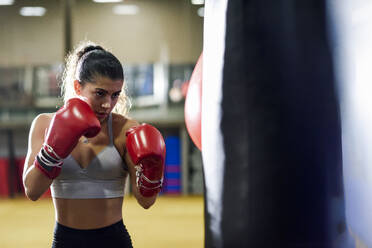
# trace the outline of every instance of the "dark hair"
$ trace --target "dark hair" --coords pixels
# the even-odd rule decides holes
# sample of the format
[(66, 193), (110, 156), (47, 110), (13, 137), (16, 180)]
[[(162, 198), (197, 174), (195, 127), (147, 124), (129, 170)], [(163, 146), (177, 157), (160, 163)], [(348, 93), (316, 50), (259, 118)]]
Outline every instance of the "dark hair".
[[(102, 47), (90, 41), (83, 41), (67, 56), (65, 69), (63, 75), (61, 87), (63, 100), (66, 101), (71, 98), (76, 96), (73, 85), (75, 80), (78, 80), (81, 85), (83, 85), (88, 82), (94, 83), (97, 77), (106, 77), (113, 80), (124, 80), (123, 68), (120, 62), (113, 54)], [(119, 98), (115, 112), (126, 115), (130, 106), (130, 102), (125, 93), (124, 87)]]
[(119, 60), (111, 53), (105, 50), (100, 46), (89, 45), (82, 50), (77, 52), (77, 57), (78, 57), (75, 74), (75, 78), (82, 84), (89, 82), (94, 82), (97, 76), (101, 76), (109, 78), (115, 80), (124, 80), (123, 68)]

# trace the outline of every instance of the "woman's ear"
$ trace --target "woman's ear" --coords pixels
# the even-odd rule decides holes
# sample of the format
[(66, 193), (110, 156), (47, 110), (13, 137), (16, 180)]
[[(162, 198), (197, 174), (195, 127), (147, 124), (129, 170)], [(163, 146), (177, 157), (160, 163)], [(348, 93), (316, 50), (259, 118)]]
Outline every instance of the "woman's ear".
[(74, 80), (74, 88), (76, 95), (80, 95), (81, 93), (81, 85), (79, 81), (78, 80)]

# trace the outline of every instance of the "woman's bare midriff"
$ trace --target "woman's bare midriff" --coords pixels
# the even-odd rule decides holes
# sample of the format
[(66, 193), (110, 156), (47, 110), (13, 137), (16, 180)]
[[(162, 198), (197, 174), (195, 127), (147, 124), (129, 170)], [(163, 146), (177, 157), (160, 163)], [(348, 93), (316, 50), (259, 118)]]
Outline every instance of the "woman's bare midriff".
[(122, 219), (122, 211), (123, 197), (118, 198), (98, 199), (72, 199), (52, 198), (55, 206), (56, 218), (57, 222), (65, 226), (77, 229), (93, 229), (105, 227), (115, 223)]

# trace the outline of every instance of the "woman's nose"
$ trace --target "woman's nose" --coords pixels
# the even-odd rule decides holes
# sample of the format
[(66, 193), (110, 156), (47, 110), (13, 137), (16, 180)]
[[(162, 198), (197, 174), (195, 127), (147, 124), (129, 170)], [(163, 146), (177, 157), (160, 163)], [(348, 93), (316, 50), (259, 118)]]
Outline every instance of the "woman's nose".
[(111, 107), (111, 105), (109, 101), (104, 101), (106, 102), (102, 103), (101, 107), (107, 109)]

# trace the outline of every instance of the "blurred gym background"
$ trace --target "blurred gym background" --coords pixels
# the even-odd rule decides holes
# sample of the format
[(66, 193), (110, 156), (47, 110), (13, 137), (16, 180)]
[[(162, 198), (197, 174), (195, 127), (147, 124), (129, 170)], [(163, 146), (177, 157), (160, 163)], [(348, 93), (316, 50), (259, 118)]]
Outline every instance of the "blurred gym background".
[[(124, 219), (136, 247), (202, 247), (204, 240), (203, 211), (203, 179), (201, 154), (187, 134), (184, 119), (184, 103), (188, 82), (203, 45), (203, 22), (204, 0), (113, 0), (109, 1), (95, 0), (0, 0), (0, 247), (50, 247), (54, 223), (54, 213), (50, 192), (46, 192), (43, 198), (36, 202), (32, 202), (26, 199), (23, 192), (22, 179), (23, 164), (27, 149), (29, 128), (32, 120), (38, 113), (53, 112), (61, 105), (60, 92), (58, 86), (63, 68), (64, 56), (80, 41), (86, 39), (102, 44), (119, 58), (124, 67), (127, 91), (132, 101), (132, 108), (129, 116), (141, 122), (151, 123), (160, 129), (166, 140), (167, 150), (165, 184), (157, 203), (151, 210), (143, 210), (132, 198), (128, 187), (123, 210)], [(156, 232), (150, 232), (149, 225), (158, 227)]]

